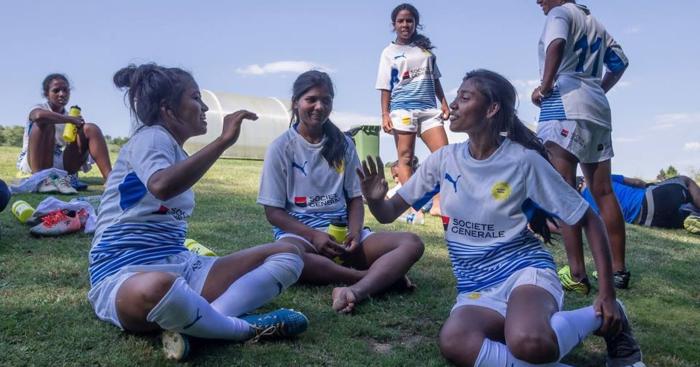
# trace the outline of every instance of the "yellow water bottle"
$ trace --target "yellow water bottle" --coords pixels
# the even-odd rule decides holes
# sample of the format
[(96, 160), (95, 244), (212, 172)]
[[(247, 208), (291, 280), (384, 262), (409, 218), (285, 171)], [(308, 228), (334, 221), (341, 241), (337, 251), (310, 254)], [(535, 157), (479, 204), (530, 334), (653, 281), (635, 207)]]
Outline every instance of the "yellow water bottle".
[[(335, 242), (342, 245), (344, 244), (348, 233), (348, 228), (347, 221), (340, 217), (331, 221), (328, 227), (327, 231), (329, 235), (333, 238)], [(343, 265), (343, 260), (338, 256), (332, 259), (337, 263)]]
[[(63, 138), (66, 143), (72, 143), (76, 141), (77, 137), (77, 126), (72, 123), (66, 123), (63, 134)], [(81, 108), (76, 105), (70, 108), (68, 115), (72, 117), (81, 117)]]
[(217, 256), (213, 251), (193, 239), (186, 239), (184, 243), (184, 246), (190, 251), (199, 255), (204, 256)]
[(17, 218), (21, 223), (26, 223), (29, 218), (34, 214), (35, 210), (30, 204), (23, 200), (16, 200), (12, 205), (12, 212)]

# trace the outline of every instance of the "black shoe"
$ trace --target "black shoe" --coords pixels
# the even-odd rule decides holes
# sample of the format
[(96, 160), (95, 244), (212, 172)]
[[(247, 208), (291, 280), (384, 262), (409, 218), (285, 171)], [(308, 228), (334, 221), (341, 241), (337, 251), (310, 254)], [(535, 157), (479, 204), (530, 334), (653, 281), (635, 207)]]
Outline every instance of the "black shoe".
[(614, 273), (614, 284), (615, 288), (622, 289), (628, 289), (629, 287), (630, 278), (631, 274), (629, 271), (623, 270), (621, 270)]
[(621, 315), (622, 330), (617, 335), (604, 337), (606, 344), (607, 350), (606, 367), (646, 367), (642, 360), (642, 354), (641, 349), (634, 337), (631, 328), (624, 306), (618, 299), (617, 302)]

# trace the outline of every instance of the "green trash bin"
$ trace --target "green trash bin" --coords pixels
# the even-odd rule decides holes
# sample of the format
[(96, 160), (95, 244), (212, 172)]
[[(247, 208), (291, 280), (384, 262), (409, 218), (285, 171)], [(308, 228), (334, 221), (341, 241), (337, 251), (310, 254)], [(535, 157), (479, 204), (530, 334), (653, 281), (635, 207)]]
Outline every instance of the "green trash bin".
[(379, 138), (380, 126), (364, 125), (351, 129), (349, 132), (355, 142), (356, 150), (360, 160), (365, 160), (368, 155), (372, 156), (373, 158), (379, 156)]

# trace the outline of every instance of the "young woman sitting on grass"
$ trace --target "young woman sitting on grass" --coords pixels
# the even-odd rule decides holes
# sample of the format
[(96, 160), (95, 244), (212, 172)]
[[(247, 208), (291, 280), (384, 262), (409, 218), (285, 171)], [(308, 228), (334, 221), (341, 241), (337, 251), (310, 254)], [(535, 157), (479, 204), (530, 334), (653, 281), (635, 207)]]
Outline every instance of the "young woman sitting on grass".
[[(440, 193), (446, 241), (459, 293), (456, 303), (440, 333), (439, 342), (442, 354), (452, 363), (462, 366), (529, 366), (536, 363), (554, 366), (586, 336), (596, 331), (606, 336), (609, 364), (614, 366), (641, 365), (641, 353), (621, 304), (615, 301), (609, 246), (602, 222), (573, 188), (569, 186), (546, 160), (544, 148), (534, 134), (524, 126), (515, 114), (516, 91), (505, 78), (491, 71), (477, 70), (467, 74), (450, 107), (451, 130), (469, 134), (468, 142), (447, 146), (429, 156), (417, 171), (390, 200), (384, 199), (388, 188), (382, 169), (382, 162), (369, 159), (358, 172), (363, 192), (371, 211), (381, 223), (391, 222), (410, 206), (418, 209), (435, 194)], [(548, 241), (543, 209), (570, 224), (580, 223), (584, 226), (599, 273), (599, 294), (591, 307), (562, 312), (563, 292), (552, 257), (528, 228), (528, 223)]]
[[(78, 186), (77, 173), (80, 168), (89, 169), (88, 156), (93, 157), (105, 181), (111, 172), (112, 168), (105, 139), (99, 127), (92, 123), (85, 122), (81, 116), (68, 116), (67, 106), (70, 98), (70, 84), (66, 76), (62, 74), (49, 74), (42, 82), (43, 95), (46, 99), (46, 103), (36, 105), (30, 112), (25, 126), (22, 149), (17, 161), (17, 167), (21, 172), (30, 174), (54, 167), (67, 171), (71, 177), (62, 179), (48, 178), (39, 184), (38, 191), (43, 193), (56, 192), (67, 194), (77, 193), (71, 185)], [(77, 128), (77, 137), (74, 142), (65, 142), (63, 135), (66, 123), (73, 123)]]
[(184, 246), (187, 223), (194, 207), (194, 194), (191, 188), (209, 169), (225, 150), (237, 141), (243, 120), (257, 120), (253, 112), (242, 110), (224, 116), (222, 135), (190, 157), (182, 148), (185, 141), (193, 136), (204, 134), (207, 130), (206, 113), (208, 108), (202, 101), (198, 85), (189, 73), (178, 68), (167, 68), (152, 64), (122, 68), (114, 76), (115, 85), (126, 90), (132, 113), (141, 124), (121, 151), (102, 197), (96, 230), (89, 256), (89, 267), (91, 287), (88, 297), (98, 318), (130, 332), (142, 332), (163, 329), (163, 344), (168, 358), (181, 359), (187, 354), (188, 344), (183, 334), (196, 337), (240, 341), (262, 336), (289, 336), (303, 332), (308, 325), (305, 315), (292, 310), (282, 309), (263, 315), (243, 315), (265, 304), (297, 280), (304, 265), (295, 246), (283, 243), (262, 245), (221, 257), (205, 257), (189, 252)]
[[(332, 293), (332, 309), (342, 313), (352, 312), (356, 304), (372, 295), (382, 292), (393, 286), (400, 288), (414, 288), (406, 275), (411, 266), (423, 255), (423, 244), (419, 237), (410, 233), (374, 233), (364, 226), (364, 207), (358, 178), (355, 173), (359, 160), (352, 141), (339, 130), (329, 118), (332, 110), (334, 94), (332, 81), (327, 74), (319, 71), (308, 71), (298, 77), (293, 86), (292, 108), (293, 116), (291, 128), (273, 142), (266, 152), (257, 203), (264, 206), (267, 219), (274, 227), (275, 240), (297, 246), (302, 252), (305, 266), (300, 281), (317, 284), (343, 283), (349, 286), (335, 288)], [(326, 230), (335, 219), (347, 223), (347, 237), (336, 241)]]

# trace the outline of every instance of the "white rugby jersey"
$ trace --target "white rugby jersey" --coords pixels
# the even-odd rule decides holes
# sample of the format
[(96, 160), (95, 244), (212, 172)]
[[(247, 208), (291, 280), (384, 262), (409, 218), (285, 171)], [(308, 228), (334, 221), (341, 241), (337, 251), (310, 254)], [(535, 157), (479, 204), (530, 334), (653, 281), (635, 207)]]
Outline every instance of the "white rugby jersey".
[[(29, 142), (29, 136), (33, 123), (28, 117), (24, 127), (22, 148), (17, 160), (17, 168), (21, 170), (21, 163), (26, 155), (28, 154)], [(64, 140), (63, 135), (65, 124), (55, 124), (55, 141), (56, 145), (54, 149), (54, 154), (59, 153), (66, 144)], [(34, 105), (31, 109), (30, 113), (35, 109), (41, 109), (53, 112), (48, 102)], [(68, 116), (68, 112), (65, 108), (61, 113)]]
[[(356, 171), (360, 164), (356, 151), (351, 139), (345, 135), (347, 147), (342, 166), (338, 169), (331, 167), (321, 153), (326, 137), (316, 144), (312, 144), (299, 134), (296, 129), (298, 124), (295, 124), (271, 144), (266, 151), (257, 204), (285, 209), (288, 213), (307, 226), (320, 229), (328, 227), (330, 221), (336, 218), (347, 219), (347, 200), (361, 196), (361, 190)], [(274, 231), (275, 240), (285, 232), (275, 226)]]
[(561, 65), (558, 71), (552, 95), (542, 100), (539, 121), (558, 120), (586, 120), (611, 129), (611, 116), (609, 104), (604, 91), (600, 86), (604, 67), (613, 72), (621, 71), (628, 65), (628, 61), (622, 49), (608, 33), (601, 23), (596, 20), (585, 6), (571, 3), (567, 3), (550, 10), (539, 43), (540, 78), (542, 79), (547, 48), (555, 39), (564, 39), (566, 44)]
[(436, 108), (435, 80), (441, 77), (436, 61), (436, 57), (432, 52), (413, 45), (400, 45), (392, 43), (384, 49), (381, 54), (375, 89), (391, 91), (391, 99), (390, 110), (416, 110)]
[(89, 257), (91, 284), (94, 285), (106, 277), (115, 273), (125, 266), (147, 264), (186, 250), (184, 243), (187, 228), (186, 219), (190, 217), (194, 207), (194, 192), (190, 189), (166, 201), (159, 200), (148, 191), (147, 184), (150, 177), (155, 173), (187, 158), (187, 154), (166, 129), (158, 125), (141, 127), (122, 148), (107, 181), (101, 200), (95, 233)]
[(539, 240), (527, 229), (528, 219), (538, 207), (560, 218), (568, 224), (574, 224), (583, 216), (588, 207), (584, 199), (571, 187), (567, 185), (551, 165), (536, 152), (506, 139), (488, 159), (476, 160), (469, 154), (467, 142), (448, 145), (430, 155), (398, 192), (403, 199), (417, 210), (439, 192), (447, 246), (459, 292), (481, 291), (498, 285), (515, 272), (526, 267), (547, 268), (556, 270), (552, 257)]

